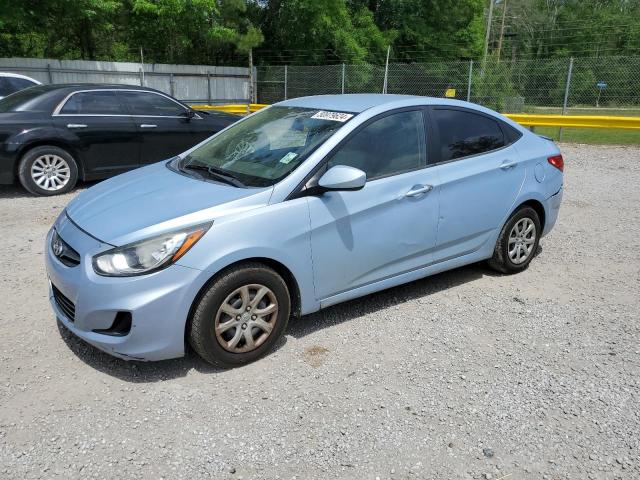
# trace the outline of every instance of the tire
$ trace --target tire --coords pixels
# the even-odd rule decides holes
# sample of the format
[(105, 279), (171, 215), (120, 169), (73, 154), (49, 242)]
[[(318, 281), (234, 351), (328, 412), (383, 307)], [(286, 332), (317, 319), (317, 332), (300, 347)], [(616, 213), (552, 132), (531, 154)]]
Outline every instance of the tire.
[(18, 175), (20, 182), (25, 189), (34, 195), (47, 196), (57, 195), (66, 193), (73, 189), (78, 179), (78, 166), (74, 158), (64, 149), (54, 146), (40, 146), (27, 151), (23, 156), (19, 165)]
[[(188, 339), (191, 346), (201, 358), (211, 364), (224, 368), (230, 368), (240, 366), (256, 360), (269, 352), (285, 332), (290, 315), (291, 303), (289, 291), (285, 282), (274, 270), (260, 263), (244, 263), (224, 271), (215, 278), (203, 293), (195, 305), (188, 334)], [(263, 294), (257, 305), (252, 305), (259, 293)], [(274, 304), (276, 309), (272, 313), (260, 315), (272, 309)], [(245, 286), (248, 293), (243, 300), (243, 293)], [(269, 324), (271, 329), (267, 332)]]
[[(528, 206), (523, 206), (516, 211), (505, 224), (498, 238), (495, 248), (493, 256), (488, 263), (494, 269), (502, 273), (509, 274), (517, 273), (526, 269), (535, 256), (537, 251), (542, 230), (540, 220), (536, 211), (532, 208)], [(532, 233), (522, 235), (521, 232), (528, 229), (532, 224), (534, 228)], [(517, 248), (520, 244), (520, 255), (518, 258)]]

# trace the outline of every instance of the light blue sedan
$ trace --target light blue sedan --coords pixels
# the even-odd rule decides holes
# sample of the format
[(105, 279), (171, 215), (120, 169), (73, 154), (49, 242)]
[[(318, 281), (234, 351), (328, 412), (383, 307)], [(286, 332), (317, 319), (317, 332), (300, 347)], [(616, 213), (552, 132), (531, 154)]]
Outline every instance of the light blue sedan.
[(103, 182), (79, 194), (59, 217), (47, 237), (46, 259), (52, 309), (67, 329), (96, 347), (123, 359), (157, 360), (183, 356), (187, 342), (206, 361), (229, 368), (255, 360), (270, 350), (285, 331), (290, 316), (307, 314), (328, 306), (460, 266), (485, 260), (503, 274), (525, 270), (536, 254), (540, 239), (554, 227), (562, 198), (563, 160), (556, 145), (490, 110), (466, 102), (410, 96), (380, 95), (338, 95), (301, 98), (281, 102), (247, 117), (176, 158), (154, 164)]

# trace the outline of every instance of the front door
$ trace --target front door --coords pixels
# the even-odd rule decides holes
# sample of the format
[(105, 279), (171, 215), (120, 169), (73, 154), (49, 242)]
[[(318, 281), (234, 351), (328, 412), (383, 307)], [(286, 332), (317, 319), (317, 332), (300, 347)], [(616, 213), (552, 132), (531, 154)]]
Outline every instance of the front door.
[(337, 165), (348, 165), (365, 171), (368, 180), (364, 188), (358, 191), (326, 192), (321, 195), (308, 197), (310, 212), (312, 255), (316, 293), (319, 300), (425, 266), (430, 262), (432, 249), (435, 245), (438, 209), (437, 182), (432, 169), (426, 168), (426, 149), (424, 116), (422, 110), (405, 110), (374, 119), (353, 133), (329, 159), (327, 168)]
[(197, 139), (193, 132), (190, 124), (193, 120), (187, 117), (188, 110), (178, 102), (160, 93), (140, 90), (122, 90), (119, 94), (128, 108), (141, 139), (140, 164), (144, 165), (170, 158), (187, 150), (197, 143)]
[(138, 167), (139, 141), (135, 125), (113, 90), (88, 90), (73, 93), (53, 116), (54, 125), (63, 132), (63, 136), (69, 139), (80, 158), (86, 178), (101, 178)]

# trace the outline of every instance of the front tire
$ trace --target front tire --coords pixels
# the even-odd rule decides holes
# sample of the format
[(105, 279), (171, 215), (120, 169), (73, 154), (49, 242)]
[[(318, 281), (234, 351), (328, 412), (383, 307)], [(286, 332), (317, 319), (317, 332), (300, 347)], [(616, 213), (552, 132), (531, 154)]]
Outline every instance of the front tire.
[(269, 352), (284, 333), (289, 319), (291, 306), (290, 296), (286, 283), (273, 269), (258, 263), (246, 263), (231, 268), (220, 275), (210, 285), (197, 302), (192, 318), (188, 337), (190, 344), (200, 357), (211, 364), (225, 368), (232, 368), (254, 361)]
[(18, 176), (23, 187), (33, 195), (49, 196), (67, 193), (75, 186), (78, 178), (78, 167), (74, 158), (66, 150), (53, 146), (39, 146), (30, 150), (22, 157), (19, 167)]
[(540, 219), (536, 211), (528, 206), (523, 206), (516, 211), (505, 224), (498, 238), (493, 256), (488, 263), (494, 269), (502, 273), (509, 274), (517, 273), (526, 269), (534, 257), (537, 251), (542, 230)]

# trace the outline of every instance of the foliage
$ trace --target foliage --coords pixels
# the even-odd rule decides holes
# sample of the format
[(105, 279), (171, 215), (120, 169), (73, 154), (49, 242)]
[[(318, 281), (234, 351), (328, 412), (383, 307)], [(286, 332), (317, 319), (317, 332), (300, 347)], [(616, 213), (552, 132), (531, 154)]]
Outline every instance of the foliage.
[(169, 63), (246, 64), (248, 51), (252, 48), (256, 64), (314, 65), (338, 63), (383, 65), (390, 45), (392, 62), (482, 60), (488, 2), (494, 2), (492, 27), (490, 32), (489, 55), (497, 60), (515, 60), (640, 54), (640, 0), (19, 0), (0, 0), (0, 56), (50, 57), (64, 59), (83, 59), (139, 61), (141, 47), (147, 61)]

